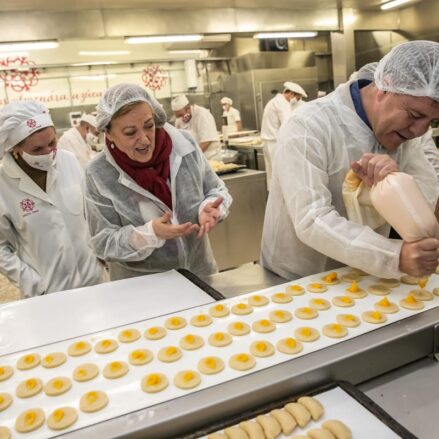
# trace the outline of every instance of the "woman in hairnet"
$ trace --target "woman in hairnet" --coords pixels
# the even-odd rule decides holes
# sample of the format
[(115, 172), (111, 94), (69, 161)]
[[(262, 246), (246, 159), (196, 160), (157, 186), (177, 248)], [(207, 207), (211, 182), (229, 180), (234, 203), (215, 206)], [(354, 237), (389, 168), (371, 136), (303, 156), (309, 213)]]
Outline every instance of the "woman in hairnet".
[(420, 137), (427, 131), (432, 120), (439, 118), (439, 44), (426, 41), (413, 41), (396, 47), (380, 61), (374, 75), (375, 81), (354, 81), (341, 85), (332, 93), (299, 109), (282, 127), (279, 134), (279, 145), (274, 164), (273, 181), (266, 212), (262, 244), (262, 264), (287, 279), (304, 276), (346, 265), (351, 265), (374, 275), (388, 278), (399, 277), (402, 272), (414, 276), (423, 276), (433, 273), (437, 265), (439, 240), (431, 238), (412, 243), (388, 239), (389, 228), (387, 224), (375, 230), (348, 220), (342, 196), (342, 185), (347, 172), (352, 168), (367, 186), (379, 181), (391, 172), (399, 170), (413, 175), (432, 208), (439, 196), (435, 173), (423, 152)]
[(86, 168), (86, 206), (88, 222), (92, 237), (92, 244), (98, 256), (108, 262), (111, 279), (119, 279), (168, 270), (174, 268), (186, 268), (197, 274), (211, 274), (217, 270), (207, 234), (218, 222), (226, 217), (232, 200), (224, 184), (211, 169), (198, 146), (189, 134), (166, 123), (166, 116), (160, 104), (141, 87), (131, 84), (119, 84), (107, 90), (97, 106), (97, 123), (99, 131), (105, 131), (106, 149)]
[(81, 184), (83, 174), (79, 164), (73, 154), (63, 151), (57, 151), (55, 129), (48, 110), (35, 100), (26, 102), (13, 102), (3, 107), (0, 113), (0, 153), (3, 157), (0, 168), (0, 271), (20, 289), (24, 297), (30, 297), (52, 292), (98, 284), (103, 279), (103, 268), (88, 246), (89, 236), (83, 210), (83, 195)]

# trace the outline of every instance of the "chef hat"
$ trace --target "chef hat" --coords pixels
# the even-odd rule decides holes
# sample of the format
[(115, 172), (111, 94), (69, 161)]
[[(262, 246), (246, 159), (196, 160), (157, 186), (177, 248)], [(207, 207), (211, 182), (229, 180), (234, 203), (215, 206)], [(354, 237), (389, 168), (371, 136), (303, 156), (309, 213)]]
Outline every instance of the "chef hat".
[(227, 104), (231, 106), (233, 103), (232, 99), (227, 97), (223, 97), (220, 102), (222, 103), (220, 104)]
[(3, 157), (4, 153), (10, 150), (19, 143), (37, 131), (50, 126), (55, 126), (49, 114), (49, 110), (40, 103), (36, 101), (14, 101), (4, 106), (0, 111), (0, 157)]
[(171, 101), (171, 107), (173, 111), (178, 111), (189, 105), (189, 102), (186, 96), (187, 95), (180, 95), (176, 97)]
[(80, 122), (85, 122), (87, 123), (96, 129), (97, 128), (97, 124), (96, 117), (91, 114), (85, 114), (81, 117)]
[(283, 85), (285, 89), (290, 91), (301, 95), (306, 98), (308, 97), (307, 93), (305, 91), (299, 84), (292, 82), (286, 81)]

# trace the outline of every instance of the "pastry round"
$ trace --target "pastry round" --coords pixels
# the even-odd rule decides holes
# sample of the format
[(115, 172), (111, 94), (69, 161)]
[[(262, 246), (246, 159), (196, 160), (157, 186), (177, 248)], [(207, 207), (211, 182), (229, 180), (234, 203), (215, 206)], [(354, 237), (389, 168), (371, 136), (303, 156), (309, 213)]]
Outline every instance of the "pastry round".
[(324, 325), (322, 330), (323, 334), (327, 336), (327, 337), (336, 338), (341, 338), (345, 337), (348, 333), (346, 327), (338, 323), (333, 323), (335, 324), (330, 324)]
[(152, 361), (153, 357), (153, 353), (149, 350), (147, 349), (137, 349), (129, 353), (128, 359), (129, 363), (136, 366), (146, 364)]
[(106, 354), (110, 353), (114, 351), (118, 348), (118, 344), (116, 340), (110, 339), (106, 339), (99, 341), (94, 347), (95, 352), (99, 354)]
[(166, 336), (167, 332), (165, 328), (160, 326), (155, 326), (147, 329), (144, 334), (144, 337), (149, 340), (158, 340), (163, 338)]
[(307, 286), (307, 290), (310, 292), (315, 293), (322, 293), (327, 291), (327, 286), (320, 283), (312, 283)]
[(257, 357), (267, 357), (273, 355), (275, 351), (274, 347), (270, 342), (259, 340), (261, 341), (256, 341), (250, 344), (250, 353)]
[(397, 279), (393, 279), (379, 278), (378, 280), (378, 284), (383, 285), (389, 288), (395, 288), (400, 286), (400, 281)]
[(260, 415), (256, 417), (256, 421), (259, 423), (263, 430), (266, 438), (277, 438), (281, 433), (281, 427), (277, 420), (270, 413), (265, 415)]
[(233, 335), (238, 336), (242, 336), (248, 334), (251, 330), (249, 325), (247, 323), (238, 321), (236, 322), (230, 323), (227, 328), (228, 332)]
[(292, 301), (293, 300), (290, 294), (288, 294), (280, 292), (281, 293), (276, 293), (271, 296), (271, 300), (275, 303), (288, 303)]
[(292, 296), (296, 296), (303, 295), (305, 292), (305, 288), (300, 285), (296, 285), (290, 285), (286, 287), (286, 294), (288, 294)]
[(296, 329), (294, 333), (297, 340), (304, 342), (311, 342), (316, 340), (319, 339), (320, 335), (318, 331), (314, 328), (310, 327), (300, 327)]
[(367, 311), (362, 313), (362, 319), (366, 322), (374, 324), (379, 324), (383, 323), (387, 321), (387, 318), (384, 313), (382, 313), (378, 311)]
[(68, 354), (71, 356), (75, 357), (84, 355), (91, 351), (91, 346), (88, 342), (84, 341), (79, 341), (70, 345), (68, 349)]
[(402, 276), (400, 280), (401, 280), (402, 283), (410, 285), (418, 285), (419, 279), (419, 278), (407, 275), (403, 275), (405, 276)]
[(388, 287), (382, 284), (376, 284), (369, 286), (367, 290), (370, 293), (376, 295), (381, 295), (381, 296), (390, 294), (391, 293), (391, 289)]
[(387, 297), (384, 297), (384, 298), (374, 304), (374, 308), (378, 311), (379, 311), (383, 313), (396, 313), (399, 309), (399, 307), (394, 303), (389, 301)]
[(351, 285), (345, 291), (345, 295), (348, 297), (356, 299), (362, 298), (367, 296), (367, 292), (363, 289), (359, 287), (357, 282), (353, 281)]
[(209, 312), (212, 317), (219, 318), (224, 317), (230, 314), (230, 310), (229, 309), (226, 305), (220, 304), (216, 304), (209, 308)]
[(80, 410), (86, 413), (90, 413), (98, 411), (104, 408), (108, 404), (109, 400), (107, 395), (104, 391), (95, 390), (94, 391), (90, 391), (84, 394), (80, 399)]
[(1, 366), (0, 367), (0, 382), (4, 381), (8, 379), (13, 375), (14, 371), (14, 370), (11, 366), (5, 365)]
[(365, 276), (369, 276), (369, 274), (362, 270), (357, 268), (352, 267), (351, 270), (352, 271), (348, 274), (352, 274), (363, 277)]
[(103, 372), (103, 376), (108, 379), (116, 379), (120, 378), (124, 376), (128, 373), (129, 369), (129, 367), (127, 363), (122, 361), (114, 361), (109, 363), (104, 367)]
[(228, 333), (222, 332), (215, 332), (209, 336), (208, 341), (211, 346), (218, 347), (223, 347), (228, 345), (232, 343), (232, 338)]
[(311, 414), (312, 420), (316, 421), (321, 418), (324, 412), (324, 408), (322, 404), (315, 398), (307, 396), (303, 396), (305, 397), (301, 397), (296, 401), (299, 403), (303, 405)]
[(99, 369), (98, 368), (95, 364), (91, 363), (87, 363), (80, 365), (74, 369), (73, 375), (73, 379), (78, 382), (84, 382), (89, 381), (96, 377), (99, 373)]
[(252, 327), (252, 328), (255, 332), (262, 333), (267, 333), (275, 331), (276, 327), (270, 320), (266, 319), (261, 319), (253, 322)]
[(201, 378), (198, 372), (191, 370), (185, 370), (178, 372), (175, 376), (173, 381), (175, 386), (181, 389), (189, 389), (193, 388), (197, 386), (201, 383)]
[(336, 317), (336, 321), (340, 324), (346, 327), (356, 327), (360, 325), (361, 323), (360, 319), (356, 316), (352, 314), (338, 314)]
[(357, 273), (353, 272), (342, 275), (340, 278), (342, 282), (352, 283), (353, 281), (357, 282), (361, 281), (363, 276)]
[(293, 316), (292, 315), (289, 311), (279, 310), (274, 310), (269, 313), (269, 319), (275, 323), (284, 323), (292, 320)]
[(53, 430), (61, 430), (69, 427), (75, 423), (78, 419), (78, 415), (76, 409), (69, 407), (63, 407), (56, 409), (52, 412), (48, 418), (47, 423), (48, 427)]
[(170, 330), (176, 330), (181, 329), (187, 325), (187, 320), (182, 317), (175, 316), (167, 319), (165, 323), (165, 327)]
[(233, 369), (240, 371), (243, 371), (248, 370), (254, 367), (256, 363), (254, 358), (252, 355), (245, 353), (240, 353), (232, 356), (229, 361), (229, 366)]
[(9, 429), (8, 428), (4, 426), (0, 426), (0, 439), (9, 439), (11, 438), (11, 434)]
[(141, 387), (144, 392), (149, 393), (156, 393), (161, 391), (168, 387), (169, 383), (167, 378), (164, 374), (158, 373), (150, 373), (143, 378), (141, 382)]
[(212, 319), (209, 315), (205, 314), (199, 314), (191, 318), (190, 322), (191, 324), (192, 325), (196, 327), (204, 327), (209, 325), (212, 323)]
[(316, 309), (309, 307), (300, 307), (295, 310), (295, 316), (301, 319), (307, 319), (305, 320), (312, 319), (318, 317), (318, 312)]
[(322, 423), (322, 428), (327, 430), (331, 432), (336, 438), (337, 439), (351, 439), (352, 437), (352, 433), (350, 429), (342, 422), (338, 420), (328, 420)]
[(12, 396), (8, 393), (0, 393), (0, 412), (1, 412), (5, 410), (12, 404), (13, 400)]
[(264, 306), (268, 304), (269, 303), (269, 299), (266, 297), (262, 295), (253, 295), (248, 298), (248, 301), (249, 305), (258, 307), (259, 306)]
[(179, 342), (179, 344), (182, 349), (189, 350), (195, 350), (200, 348), (204, 345), (204, 341), (202, 337), (198, 335), (188, 334), (187, 335), (181, 338)]
[(64, 353), (60, 352), (53, 352), (55, 353), (46, 354), (48, 355), (44, 356), (41, 363), (43, 367), (48, 368), (54, 368), (59, 366), (65, 363), (67, 359), (66, 355)]
[(340, 281), (336, 272), (331, 272), (325, 275), (326, 276), (321, 277), (321, 282), (326, 285), (335, 285), (340, 283)]
[(302, 344), (298, 341), (291, 337), (287, 337), (289, 338), (285, 338), (278, 341), (276, 346), (278, 350), (279, 351), (283, 353), (292, 355), (297, 353), (303, 350), (303, 348)]
[(131, 328), (133, 329), (126, 329), (121, 331), (118, 335), (118, 340), (123, 343), (130, 343), (135, 341), (139, 339), (141, 335), (139, 331), (137, 329)]
[(72, 383), (70, 379), (66, 377), (55, 377), (47, 382), (44, 386), (44, 392), (49, 396), (57, 396), (65, 393), (72, 388)]
[(36, 354), (28, 354), (24, 356), (23, 356), (18, 360), (16, 365), (17, 369), (22, 370), (28, 370), (34, 368), (40, 364), (41, 363), (41, 359), (40, 355)]
[(237, 315), (247, 315), (252, 313), (253, 312), (253, 308), (249, 305), (244, 303), (240, 303), (233, 305), (231, 310), (232, 312), (233, 313)]
[(201, 359), (198, 363), (198, 368), (201, 373), (209, 375), (218, 373), (222, 371), (223, 370), (225, 366), (223, 360), (217, 357), (213, 356), (208, 356), (210, 357), (205, 357)]
[(332, 298), (332, 302), (335, 306), (342, 307), (350, 307), (354, 306), (355, 302), (355, 301), (353, 298), (345, 296), (336, 296)]
[(399, 301), (400, 306), (407, 309), (412, 310), (419, 310), (424, 308), (424, 303), (421, 301), (415, 298), (412, 294), (408, 294), (406, 297)]
[(157, 358), (161, 361), (164, 362), (168, 363), (178, 361), (182, 356), (182, 352), (178, 347), (174, 346), (168, 346), (159, 350)]
[(38, 408), (31, 408), (21, 413), (16, 419), (15, 424), (15, 428), (17, 432), (22, 433), (26, 433), (34, 431), (41, 427), (45, 421), (45, 415), (43, 410)]
[(410, 293), (415, 299), (423, 301), (428, 301), (432, 300), (434, 296), (432, 295), (434, 294), (429, 291), (424, 289), (414, 289), (416, 290), (411, 290)]
[(309, 303), (309, 307), (319, 311), (326, 310), (330, 308), (331, 307), (330, 302), (324, 299), (318, 298), (313, 298), (315, 299), (310, 299), (308, 303)]
[(41, 392), (43, 388), (43, 384), (41, 380), (37, 378), (31, 378), (21, 382), (16, 389), (16, 396), (20, 398), (28, 398), (33, 396)]

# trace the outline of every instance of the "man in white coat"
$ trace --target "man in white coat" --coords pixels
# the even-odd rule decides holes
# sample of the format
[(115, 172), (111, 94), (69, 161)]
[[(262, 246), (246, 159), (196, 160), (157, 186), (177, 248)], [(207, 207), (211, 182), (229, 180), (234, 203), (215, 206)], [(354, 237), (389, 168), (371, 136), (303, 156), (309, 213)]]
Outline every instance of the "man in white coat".
[(223, 112), (222, 116), (227, 118), (227, 132), (230, 133), (240, 131), (242, 130), (242, 125), (241, 120), (240, 111), (232, 106), (233, 104), (233, 100), (227, 97), (223, 97), (220, 102), (222, 106)]
[(380, 61), (374, 75), (375, 82), (352, 81), (340, 86), (331, 94), (307, 105), (295, 112), (282, 127), (279, 133), (279, 144), (274, 163), (274, 175), (266, 211), (262, 243), (262, 264), (283, 277), (291, 279), (329, 270), (345, 265), (350, 265), (379, 277), (398, 278), (404, 273), (418, 277), (433, 274), (438, 263), (439, 240), (430, 238), (411, 243), (387, 238), (391, 227), (387, 224), (375, 230), (348, 220), (342, 196), (342, 185), (347, 172), (352, 168), (368, 186), (378, 182), (391, 172), (400, 170), (414, 176), (432, 209), (438, 197), (435, 171), (424, 154), (420, 138), (427, 131), (432, 120), (439, 118), (439, 44), (427, 41), (413, 41), (396, 47)]
[(278, 94), (267, 103), (263, 113), (261, 131), (261, 138), (264, 143), (264, 158), (267, 177), (267, 188), (270, 190), (271, 177), (272, 173), (272, 162), (275, 150), (277, 140), (278, 132), (282, 123), (287, 119), (290, 114), (304, 103), (302, 100), (303, 97), (308, 97), (304, 89), (298, 84), (291, 82), (285, 82), (283, 92)]
[(25, 298), (58, 291), (97, 284), (104, 279), (104, 270), (89, 246), (90, 237), (84, 215), (82, 181), (83, 173), (76, 158), (69, 152), (57, 150), (55, 129), (48, 110), (36, 101), (11, 102), (0, 110), (0, 156), (3, 156), (0, 168), (0, 272), (19, 288)]
[(61, 149), (72, 152), (78, 160), (82, 168), (84, 169), (93, 156), (93, 152), (91, 145), (96, 144), (98, 140), (98, 133), (96, 127), (96, 117), (90, 114), (84, 114), (81, 118), (78, 126), (70, 128), (62, 135), (58, 141), (58, 148)]
[(177, 119), (175, 125), (176, 128), (188, 130), (192, 135), (202, 150), (205, 156), (209, 160), (221, 160), (221, 146), (217, 129), (213, 116), (209, 110), (197, 105), (191, 105), (185, 95), (180, 95), (173, 99), (171, 103), (171, 107)]

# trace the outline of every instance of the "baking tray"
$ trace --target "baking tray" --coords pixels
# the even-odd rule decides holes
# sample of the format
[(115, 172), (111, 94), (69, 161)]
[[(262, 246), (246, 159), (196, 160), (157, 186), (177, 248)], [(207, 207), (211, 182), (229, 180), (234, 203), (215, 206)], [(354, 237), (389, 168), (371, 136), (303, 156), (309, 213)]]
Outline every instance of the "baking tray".
[(244, 165), (236, 165), (235, 167), (216, 171), (217, 176), (218, 175), (222, 175), (234, 173), (242, 169), (246, 168), (246, 166)]

